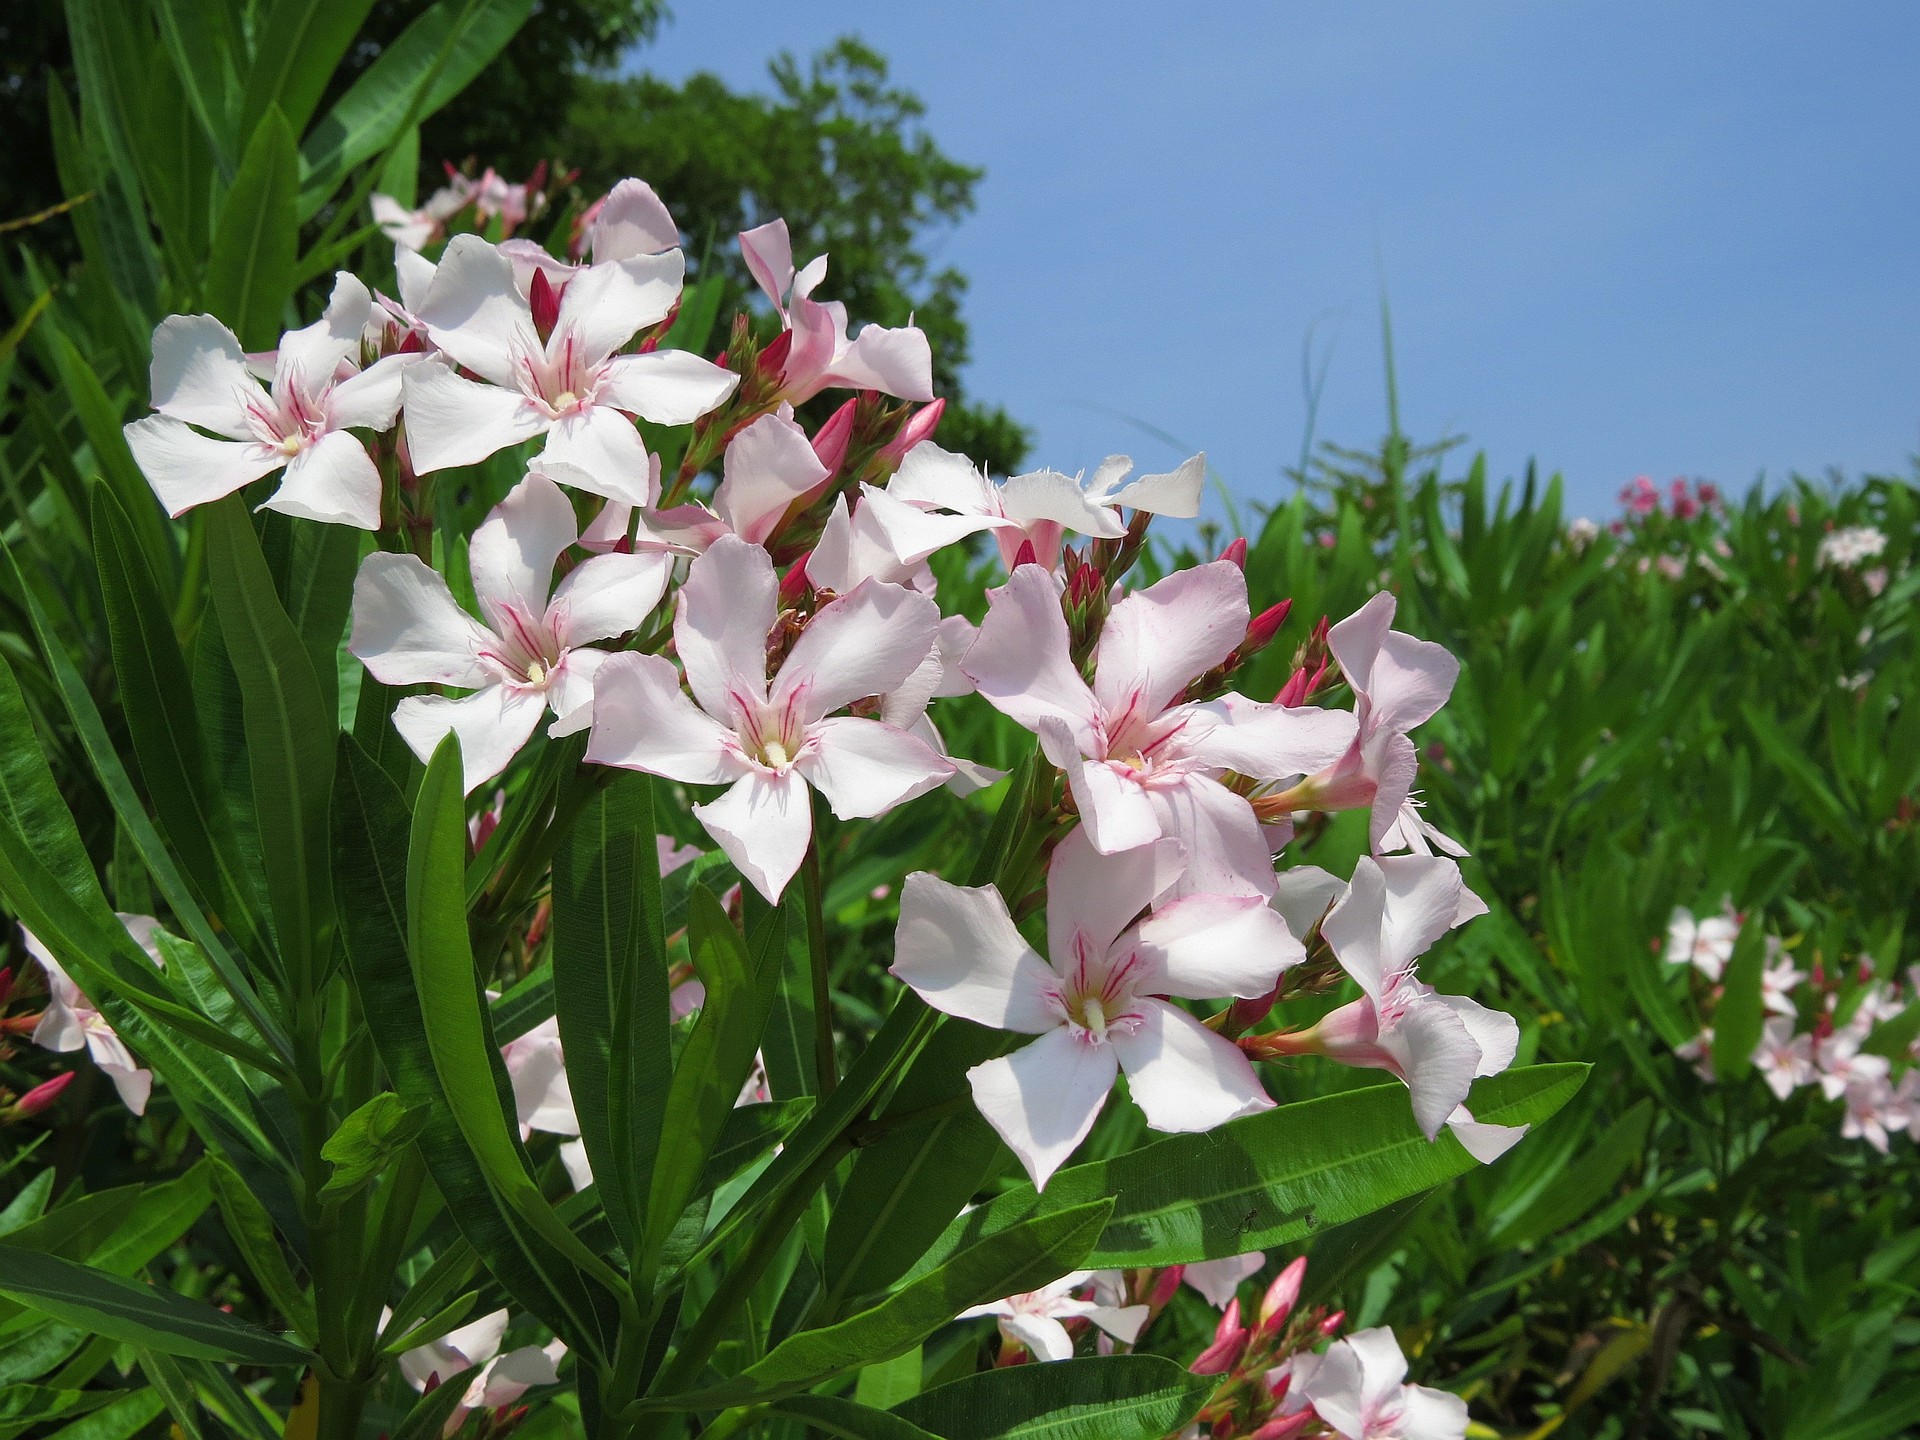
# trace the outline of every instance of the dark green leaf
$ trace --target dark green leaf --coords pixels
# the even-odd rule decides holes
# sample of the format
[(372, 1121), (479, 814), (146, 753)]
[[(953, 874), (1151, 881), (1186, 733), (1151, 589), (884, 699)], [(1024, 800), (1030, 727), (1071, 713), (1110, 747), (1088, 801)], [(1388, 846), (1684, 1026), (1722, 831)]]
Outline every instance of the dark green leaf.
[(371, 0), (270, 0), (261, 9), (241, 110), (241, 134), (258, 134), (255, 127), (270, 124), (277, 110), (289, 131), (289, 150), (293, 136), (304, 130), (327, 85), (373, 5)]
[(316, 1332), (313, 1305), (288, 1266), (269, 1213), (240, 1175), (224, 1162), (215, 1158), (209, 1160), (212, 1191), (228, 1232), (253, 1275), (269, 1299), (302, 1338), (312, 1338)]
[(318, 1194), (323, 1201), (343, 1198), (375, 1180), (412, 1142), (426, 1124), (426, 1107), (409, 1105), (392, 1092), (382, 1092), (351, 1112), (322, 1146), (321, 1156), (333, 1166), (332, 1173)]
[(842, 1440), (939, 1440), (936, 1433), (922, 1428), (885, 1410), (876, 1409), (844, 1399), (819, 1395), (796, 1395), (770, 1404), (768, 1415), (801, 1421), (814, 1433)]
[[(280, 109), (265, 108), (242, 127), (251, 136), (215, 226), (205, 296), (210, 311), (228, 324), (248, 351), (274, 348), (281, 333), (283, 311), (291, 293), (299, 230), (295, 205), (299, 166), (294, 134)], [(323, 4), (326, 0), (293, 0), (303, 4)]]
[(1179, 1431), (1192, 1418), (1215, 1387), (1217, 1377), (1193, 1375), (1171, 1360), (1149, 1355), (1118, 1355), (1003, 1368), (980, 1373), (934, 1388), (902, 1403), (894, 1413), (919, 1425), (942, 1440), (1153, 1440)]
[(1723, 1083), (1738, 1083), (1751, 1072), (1753, 1053), (1761, 1036), (1765, 1015), (1762, 983), (1766, 962), (1766, 938), (1762, 917), (1755, 912), (1746, 916), (1723, 974), (1721, 997), (1713, 1012), (1712, 1057), (1715, 1077)]

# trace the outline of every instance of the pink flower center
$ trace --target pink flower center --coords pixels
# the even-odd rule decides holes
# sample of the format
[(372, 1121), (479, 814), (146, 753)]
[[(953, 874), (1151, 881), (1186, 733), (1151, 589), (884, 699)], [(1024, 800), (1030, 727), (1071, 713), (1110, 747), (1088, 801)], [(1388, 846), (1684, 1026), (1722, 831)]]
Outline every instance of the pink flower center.
[(566, 653), (552, 627), (542, 619), (537, 620), (516, 604), (487, 607), (493, 612), (489, 615), (498, 645), (482, 652), (480, 658), (494, 666), (505, 683), (520, 688), (544, 691), (550, 687)]
[(1090, 937), (1076, 929), (1070, 942), (1071, 964), (1049, 999), (1079, 1038), (1089, 1044), (1105, 1043), (1116, 1034), (1124, 1036), (1137, 1032), (1145, 1018), (1137, 1006), (1135, 988), (1144, 975), (1144, 967), (1132, 946), (1102, 956), (1095, 953)]
[(276, 379), (270, 395), (248, 386), (240, 397), (249, 427), (258, 443), (291, 459), (323, 436), (329, 428), (325, 411), (324, 390), (316, 397), (309, 396), (297, 373), (290, 367), (287, 374)]
[(520, 388), (549, 418), (558, 419), (590, 409), (597, 403), (604, 379), (605, 363), (590, 363), (574, 333), (570, 329), (555, 333), (543, 352), (518, 344), (512, 361)]

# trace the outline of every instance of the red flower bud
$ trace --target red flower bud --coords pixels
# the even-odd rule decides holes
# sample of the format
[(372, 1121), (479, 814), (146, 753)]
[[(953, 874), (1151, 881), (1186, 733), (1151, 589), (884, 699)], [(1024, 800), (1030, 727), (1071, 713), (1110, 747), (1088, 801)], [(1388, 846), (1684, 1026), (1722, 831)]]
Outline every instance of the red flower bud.
[(1310, 1407), (1290, 1415), (1270, 1420), (1251, 1433), (1247, 1440), (1288, 1440), (1300, 1434), (1319, 1417)]
[(1268, 645), (1288, 617), (1293, 603), (1290, 597), (1270, 607), (1250, 621), (1241, 648), (1242, 654), (1250, 654)]
[(1306, 1257), (1302, 1255), (1287, 1265), (1269, 1286), (1262, 1300), (1259, 1312), (1259, 1329), (1265, 1333), (1274, 1333), (1284, 1322), (1299, 1299), (1307, 1263)]
[(543, 344), (551, 337), (559, 316), (561, 293), (565, 288), (564, 283), (558, 291), (551, 285), (543, 269), (536, 269), (530, 285), (529, 300), (533, 322), (537, 333)]
[(25, 1118), (42, 1112), (49, 1108), (74, 1079), (76, 1072), (70, 1071), (58, 1075), (29, 1090), (16, 1101), (12, 1109), (15, 1118)]
[(10, 995), (13, 982), (13, 973), (10, 967), (0, 967), (0, 1005), (4, 1005)]
[(1080, 610), (1092, 603), (1100, 594), (1103, 584), (1103, 576), (1097, 568), (1090, 564), (1080, 564), (1071, 575), (1067, 589), (1068, 609)]
[(1236, 537), (1222, 552), (1219, 559), (1233, 564), (1244, 572), (1248, 550), (1248, 543), (1244, 537)]
[(1318, 1327), (1322, 1335), (1330, 1337), (1336, 1334), (1345, 1320), (1345, 1311), (1334, 1311), (1320, 1322)]
[(762, 373), (776, 377), (782, 376), (792, 347), (792, 331), (784, 331), (760, 352), (757, 364)]
[(783, 577), (779, 587), (779, 603), (781, 608), (789, 608), (800, 603), (810, 591), (811, 583), (807, 574), (807, 565), (811, 552), (793, 562)]
[(1035, 547), (1030, 537), (1022, 540), (1021, 544), (1016, 554), (1012, 569), (1018, 569), (1021, 565), (1038, 564), (1037, 553)]
[(1157, 1310), (1169, 1303), (1176, 1292), (1184, 1273), (1185, 1265), (1174, 1265), (1160, 1272), (1156, 1278), (1150, 1294), (1149, 1303), (1152, 1308)]
[(1239, 1301), (1237, 1296), (1230, 1300), (1217, 1323), (1215, 1337), (1216, 1342), (1226, 1339), (1243, 1330)]

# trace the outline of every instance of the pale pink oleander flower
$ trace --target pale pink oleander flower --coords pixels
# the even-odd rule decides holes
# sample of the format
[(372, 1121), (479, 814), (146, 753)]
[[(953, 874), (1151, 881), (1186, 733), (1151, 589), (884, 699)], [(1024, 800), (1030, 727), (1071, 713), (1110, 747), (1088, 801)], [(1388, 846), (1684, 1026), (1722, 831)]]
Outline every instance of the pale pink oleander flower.
[(230, 328), (211, 315), (171, 315), (154, 330), (150, 384), (155, 414), (127, 424), (124, 432), (135, 459), (167, 512), (174, 516), (237, 491), (257, 479), (284, 469), (284, 480), (262, 507), (314, 520), (378, 529), (383, 488), (379, 471), (354, 429), (388, 430), (400, 405), (403, 376), (417, 357), (391, 355), (362, 370), (358, 366), (361, 338), (372, 317), (372, 293), (353, 275), (339, 271), (326, 312), (315, 324), (285, 334), (271, 358), (271, 383), (264, 386)]
[(1851, 1087), (1886, 1080), (1892, 1065), (1886, 1057), (1862, 1052), (1860, 1047), (1867, 1037), (1868, 1028), (1859, 1025), (1854, 1021), (1814, 1041), (1814, 1060), (1819, 1072), (1818, 1078), (1824, 1095), (1830, 1100), (1839, 1098)]
[(1065, 532), (1115, 540), (1126, 532), (1117, 512), (1121, 506), (1177, 518), (1197, 517), (1206, 471), (1204, 454), (1193, 456), (1170, 473), (1143, 476), (1122, 488), (1117, 488), (1133, 466), (1128, 456), (1109, 456), (1089, 480), (1048, 469), (1015, 476), (997, 484), (965, 457), (925, 441), (908, 452), (886, 489), (891, 496), (927, 510), (949, 512), (950, 523), (964, 522), (970, 531), (992, 530), (1005, 565), (1012, 571), (1023, 543), (1031, 543), (1036, 562), (1051, 571), (1059, 566)]
[(1145, 908), (1167, 895), (1180, 870), (1180, 846), (1168, 839), (1109, 856), (1098, 853), (1081, 826), (1060, 843), (1050, 865), (1047, 894), (1048, 960), (1022, 940), (997, 889), (957, 887), (923, 871), (909, 875), (903, 889), (892, 973), (940, 1011), (983, 1025), (1038, 1037), (1031, 1044), (968, 1071), (976, 1105), (1021, 1161), (1038, 1189), (1086, 1137), (1122, 1069), (1150, 1127), (1166, 1131), (1204, 1130), (1272, 1106), (1242, 1051), (1165, 997), (1263, 996), (1304, 953), (1282, 919), (1256, 896), (1187, 895), (1134, 922)]
[(1181, 571), (1114, 604), (1098, 643), (1094, 681), (1088, 686), (1071, 658), (1069, 631), (1052, 577), (1038, 565), (1020, 566), (998, 591), (961, 668), (991, 705), (1039, 736), (1049, 759), (1065, 771), (1090, 841), (1103, 853), (1118, 853), (1170, 835), (1185, 845), (1187, 867), (1177, 883), (1182, 893), (1271, 895), (1274, 881), (1269, 844), (1249, 802), (1220, 783), (1225, 772), (1272, 780), (1311, 772), (1344, 752), (1354, 732), (1354, 718), (1342, 712), (1254, 703), (1238, 695), (1189, 704), (1181, 698), (1191, 682), (1225, 660), (1244, 638), (1249, 618), (1245, 576), (1232, 562), (1218, 561)]
[(523, 1142), (535, 1131), (565, 1136), (579, 1136), (580, 1126), (571, 1096), (557, 1017), (549, 1017), (502, 1046), (502, 1057), (514, 1094), (517, 1120)]
[(1794, 1015), (1790, 1012), (1769, 1017), (1764, 1024), (1761, 1037), (1752, 1056), (1752, 1064), (1779, 1100), (1786, 1100), (1796, 1088), (1813, 1083), (1816, 1077), (1813, 1055), (1813, 1037), (1807, 1033), (1796, 1034)]
[(1864, 1139), (1881, 1155), (1889, 1153), (1889, 1135), (1908, 1128), (1910, 1119), (1899, 1094), (1884, 1075), (1858, 1077), (1849, 1081), (1843, 1090), (1846, 1106), (1842, 1119), (1842, 1137), (1848, 1139)]
[(812, 832), (809, 786), (819, 789), (840, 819), (874, 817), (933, 788), (953, 774), (953, 766), (912, 735), (877, 721), (832, 712), (899, 687), (934, 648), (940, 615), (933, 601), (898, 587), (869, 581), (818, 610), (769, 682), (765, 647), (778, 618), (778, 586), (767, 551), (727, 535), (691, 563), (675, 620), (675, 645), (694, 698), (689, 700), (672, 663), (659, 656), (626, 652), (603, 666), (596, 684), (596, 719), (586, 758), (694, 784), (730, 784), (726, 794), (693, 810), (742, 874), (773, 903), (802, 863)]
[(1875, 566), (1863, 572), (1861, 578), (1870, 596), (1877, 598), (1884, 592), (1890, 577), (1886, 566)]
[(1848, 526), (1834, 530), (1823, 536), (1816, 549), (1815, 566), (1851, 569), (1863, 561), (1879, 556), (1885, 549), (1887, 538), (1884, 532), (1873, 526)]
[[(525, 1345), (503, 1356), (499, 1352), (510, 1314), (501, 1308), (423, 1345), (403, 1352), (397, 1361), (401, 1374), (415, 1391), (424, 1391), (430, 1382), (447, 1383), (454, 1377), (475, 1370), (460, 1401), (444, 1425), (442, 1436), (453, 1437), (475, 1409), (495, 1409), (514, 1404), (532, 1387), (558, 1383), (557, 1364), (568, 1348), (558, 1338), (542, 1346)], [(382, 1327), (391, 1318), (390, 1310), (382, 1310)]]
[(1301, 1354), (1293, 1357), (1289, 1391), (1282, 1408), (1292, 1412), (1309, 1407), (1341, 1440), (1463, 1440), (1469, 1423), (1468, 1405), (1460, 1397), (1431, 1387), (1406, 1384), (1407, 1363), (1398, 1341), (1389, 1327), (1375, 1327), (1335, 1341), (1324, 1354)]
[[(106, 1019), (36, 935), (23, 925), (19, 928), (25, 948), (46, 974), (49, 1001), (31, 1035), (34, 1043), (57, 1054), (86, 1048), (96, 1067), (111, 1080), (122, 1102), (135, 1115), (143, 1115), (152, 1090), (152, 1072), (140, 1066)], [(154, 937), (160, 926), (155, 917), (117, 912), (117, 917), (155, 966), (164, 968), (164, 960)]]
[(924, 333), (914, 325), (892, 328), (869, 324), (850, 339), (846, 309), (840, 302), (817, 302), (810, 297), (827, 272), (827, 256), (821, 254), (796, 274), (786, 222), (780, 218), (739, 235), (743, 260), (782, 320), (788, 347), (782, 370), (781, 398), (797, 405), (826, 388), (875, 390), (906, 400), (933, 401), (931, 348)]
[(660, 554), (609, 554), (586, 559), (550, 590), (556, 560), (579, 538), (572, 505), (549, 478), (529, 473), (474, 532), (468, 551), (473, 586), (485, 623), (461, 610), (442, 577), (414, 555), (379, 552), (366, 558), (356, 579), (349, 649), (382, 684), (443, 684), (475, 692), (460, 698), (409, 695), (396, 706), (393, 724), (424, 761), (450, 729), (460, 735), (465, 787), (468, 793), (506, 768), (548, 710), (556, 717), (549, 734), (568, 734), (585, 727), (592, 717), (593, 675), (610, 654), (593, 644), (629, 633), (657, 606), (665, 588), (672, 562)]
[(964, 1310), (955, 1318), (997, 1317), (1004, 1340), (1024, 1347), (1042, 1362), (1071, 1359), (1075, 1344), (1061, 1321), (1081, 1317), (1122, 1343), (1132, 1344), (1149, 1317), (1149, 1307), (1142, 1305), (1116, 1307), (1076, 1297), (1071, 1293), (1093, 1279), (1092, 1272), (1080, 1271), (1068, 1275), (1040, 1289)]
[[(630, 416), (665, 425), (689, 424), (725, 401), (740, 377), (689, 352), (618, 353), (638, 331), (664, 320), (680, 296), (685, 262), (678, 250), (591, 265), (564, 282), (544, 339), (529, 296), (521, 294), (510, 258), (474, 235), (451, 240), (418, 312), (441, 355), (409, 367), (403, 388), (409, 453), (419, 474), (477, 463), (511, 444), (545, 436), (540, 465), (550, 476), (582, 490), (636, 505), (650, 505), (655, 497), (647, 451)], [(473, 381), (454, 373), (453, 362), (482, 378)]]
[(1716, 1077), (1713, 1062), (1714, 1029), (1706, 1025), (1696, 1036), (1676, 1047), (1674, 1051), (1675, 1056), (1692, 1064), (1696, 1074), (1706, 1083), (1716, 1083)]
[(1768, 936), (1769, 948), (1779, 957), (1764, 969), (1762, 975), (1763, 1008), (1772, 1014), (1792, 1018), (1799, 1012), (1793, 993), (1808, 977), (1808, 972), (1796, 968), (1791, 957), (1778, 948), (1779, 942), (1776, 937)]
[(806, 561), (807, 580), (815, 589), (844, 593), (868, 578), (903, 585), (931, 596), (937, 587), (927, 561), (934, 553), (976, 531), (971, 522), (954, 517), (931, 514), (900, 501), (888, 491), (863, 483), (856, 497), (836, 496), (818, 542)]
[(1382, 592), (1328, 631), (1328, 646), (1356, 696), (1357, 731), (1341, 756), (1287, 793), (1298, 801), (1295, 808), (1328, 810), (1370, 807), (1370, 843), (1375, 853), (1406, 849), (1424, 855), (1436, 848), (1458, 857), (1467, 851), (1424, 819), (1411, 789), (1417, 772), (1417, 753), (1408, 733), (1436, 713), (1451, 693), (1459, 672), (1459, 662), (1442, 646), (1390, 629), (1398, 605), (1393, 594)]
[(1445, 1125), (1483, 1163), (1503, 1153), (1525, 1133), (1525, 1127), (1497, 1126), (1474, 1120), (1464, 1104), (1474, 1079), (1498, 1073), (1510, 1065), (1518, 1046), (1518, 1026), (1512, 1017), (1464, 997), (1437, 992), (1417, 978), (1415, 960), (1447, 931), (1487, 909), (1465, 885), (1455, 862), (1441, 857), (1360, 857), (1350, 887), (1323, 921), (1321, 931), (1343, 968), (1363, 988), (1362, 997), (1331, 1012), (1309, 1030), (1269, 1041), (1281, 1053), (1318, 1053), (1343, 1064), (1386, 1070), (1407, 1085), (1417, 1123), (1430, 1140)]
[(917, 737), (956, 768), (944, 786), (956, 795), (967, 795), (1003, 779), (1008, 772), (952, 755), (928, 712), (932, 700), (972, 693), (972, 683), (959, 668), (959, 661), (973, 641), (977, 629), (963, 615), (954, 615), (941, 619), (934, 649), (906, 681), (882, 697), (878, 718)]
[(1259, 1272), (1265, 1263), (1265, 1252), (1257, 1251), (1217, 1260), (1188, 1263), (1183, 1267), (1181, 1281), (1198, 1292), (1216, 1309), (1224, 1310), (1235, 1297), (1241, 1283)]
[(1670, 964), (1691, 964), (1710, 981), (1718, 982), (1733, 953), (1740, 929), (1739, 917), (1728, 907), (1722, 914), (1698, 918), (1684, 908), (1676, 907), (1668, 922), (1665, 961)]
[(511, 262), (520, 292), (529, 293), (534, 273), (541, 272), (556, 289), (591, 266), (679, 251), (680, 232), (668, 209), (648, 184), (634, 177), (621, 180), (576, 221), (575, 238), (569, 250), (576, 260), (584, 253), (588, 263), (575, 263), (554, 257), (540, 243), (527, 239), (504, 239), (497, 248)]

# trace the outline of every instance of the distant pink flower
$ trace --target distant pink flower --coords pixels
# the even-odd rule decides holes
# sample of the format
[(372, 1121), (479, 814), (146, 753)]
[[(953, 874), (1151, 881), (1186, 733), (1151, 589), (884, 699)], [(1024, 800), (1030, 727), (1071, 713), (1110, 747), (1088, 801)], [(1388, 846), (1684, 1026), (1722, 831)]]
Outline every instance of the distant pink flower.
[(1404, 1383), (1408, 1364), (1390, 1327), (1362, 1330), (1333, 1343), (1323, 1355), (1303, 1354), (1293, 1358), (1289, 1409), (1304, 1401), (1341, 1440), (1463, 1440), (1470, 1419), (1465, 1401), (1445, 1391)]
[[(430, 1382), (446, 1383), (477, 1368), (441, 1433), (449, 1438), (458, 1432), (474, 1409), (493, 1409), (514, 1404), (532, 1387), (558, 1383), (557, 1363), (566, 1353), (566, 1345), (557, 1339), (544, 1347), (525, 1345), (503, 1356), (499, 1354), (509, 1317), (508, 1311), (501, 1308), (399, 1356), (398, 1369), (415, 1391), (424, 1391)], [(385, 1312), (381, 1321), (384, 1326), (391, 1312)]]
[(1634, 517), (1644, 517), (1657, 512), (1661, 506), (1658, 489), (1648, 476), (1642, 475), (1637, 477), (1620, 491), (1619, 501)]
[(1092, 1279), (1091, 1272), (1074, 1272), (1040, 1289), (964, 1310), (957, 1318), (997, 1317), (1004, 1340), (1025, 1347), (1038, 1361), (1049, 1362), (1071, 1359), (1075, 1344), (1062, 1321), (1083, 1318), (1123, 1343), (1132, 1344), (1149, 1317), (1149, 1307), (1140, 1305), (1118, 1308), (1075, 1297), (1071, 1293)]
[(1665, 961), (1670, 964), (1691, 964), (1709, 980), (1717, 982), (1731, 958), (1739, 933), (1739, 920), (1729, 906), (1722, 914), (1698, 918), (1684, 908), (1676, 907), (1668, 922)]
[(1181, 892), (1271, 894), (1274, 882), (1269, 844), (1249, 802), (1220, 783), (1225, 771), (1271, 781), (1311, 772), (1343, 753), (1355, 731), (1353, 718), (1341, 712), (1255, 703), (1237, 695), (1200, 703), (1183, 699), (1189, 683), (1224, 661), (1245, 636), (1249, 618), (1245, 575), (1230, 562), (1218, 561), (1178, 572), (1115, 603), (1099, 640), (1091, 686), (1072, 661), (1068, 628), (1052, 578), (1038, 566), (1020, 566), (998, 592), (961, 667), (989, 703), (1039, 736), (1048, 758), (1065, 771), (1090, 841), (1103, 853), (1118, 853), (1170, 835), (1185, 845), (1186, 869), (1178, 882)]
[(1817, 1074), (1813, 1061), (1813, 1042), (1811, 1034), (1795, 1034), (1795, 1020), (1789, 1014), (1767, 1018), (1751, 1062), (1778, 1099), (1785, 1100), (1796, 1088), (1813, 1083)]
[[(123, 1104), (135, 1115), (143, 1115), (151, 1093), (153, 1074), (138, 1063), (106, 1019), (36, 935), (22, 925), (21, 936), (29, 955), (41, 966), (47, 981), (49, 1000), (32, 1034), (33, 1043), (56, 1053), (87, 1049), (97, 1068), (112, 1081)], [(152, 916), (118, 914), (122, 925), (157, 967), (164, 964), (154, 936), (159, 924)]]
[(827, 256), (819, 256), (796, 274), (785, 220), (777, 219), (738, 236), (746, 265), (779, 314), (786, 331), (781, 340), (788, 346), (782, 367), (781, 397), (797, 405), (828, 387), (874, 390), (906, 400), (932, 401), (932, 352), (923, 331), (911, 325), (893, 329), (870, 324), (850, 338), (844, 304), (812, 300), (812, 292), (826, 276)]
[(1173, 1131), (1204, 1130), (1272, 1105), (1241, 1051), (1168, 999), (1263, 995), (1303, 953), (1280, 916), (1254, 896), (1189, 895), (1134, 923), (1136, 916), (1168, 892), (1179, 872), (1179, 846), (1168, 840), (1103, 857), (1080, 828), (1056, 849), (1048, 881), (1048, 960), (1021, 939), (997, 890), (954, 886), (922, 871), (907, 876), (891, 971), (936, 1009), (980, 1024), (1039, 1037), (1011, 1055), (987, 1061), (968, 1072), (976, 1103), (1041, 1188), (1090, 1131), (1121, 1069), (1152, 1128)]
[(595, 721), (586, 759), (661, 775), (687, 784), (729, 784), (726, 794), (693, 810), (737, 868), (772, 903), (802, 863), (812, 832), (809, 786), (818, 788), (841, 819), (873, 817), (933, 788), (954, 771), (921, 740), (880, 722), (831, 712), (898, 687), (924, 660), (935, 644), (939, 615), (933, 601), (898, 587), (870, 581), (818, 610), (770, 681), (766, 645), (778, 617), (777, 580), (765, 550), (725, 535), (692, 563), (680, 596), (673, 635), (694, 699), (681, 691), (679, 671), (663, 656), (624, 652), (602, 667), (596, 683)]

